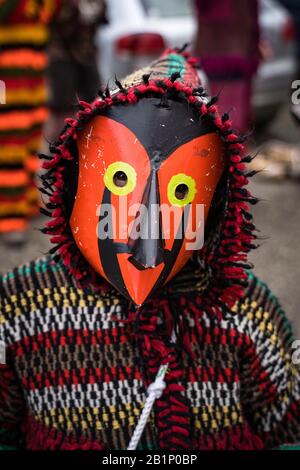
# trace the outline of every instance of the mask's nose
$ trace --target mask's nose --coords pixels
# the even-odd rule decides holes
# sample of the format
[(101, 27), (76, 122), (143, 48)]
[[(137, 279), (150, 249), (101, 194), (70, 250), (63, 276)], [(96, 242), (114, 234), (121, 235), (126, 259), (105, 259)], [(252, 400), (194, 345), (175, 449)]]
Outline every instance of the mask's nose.
[(157, 173), (154, 169), (149, 177), (144, 191), (140, 209), (130, 234), (128, 244), (130, 248), (131, 257), (128, 259), (139, 269), (153, 268), (160, 264), (164, 261), (164, 242), (162, 236), (162, 228), (160, 206), (160, 201), (158, 187)]

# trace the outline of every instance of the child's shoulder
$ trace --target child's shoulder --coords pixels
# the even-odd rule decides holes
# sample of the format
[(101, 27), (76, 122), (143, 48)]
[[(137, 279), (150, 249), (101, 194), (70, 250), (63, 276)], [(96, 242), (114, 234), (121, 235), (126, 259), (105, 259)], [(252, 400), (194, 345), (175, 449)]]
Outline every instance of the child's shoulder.
[(25, 337), (35, 335), (55, 329), (59, 330), (75, 324), (90, 322), (91, 325), (101, 317), (100, 326), (106, 322), (107, 315), (119, 308), (119, 299), (113, 290), (106, 292), (90, 288), (82, 288), (64, 265), (61, 259), (56, 260), (52, 256), (48, 255), (29, 262), (14, 269), (0, 277), (0, 342), (3, 337), (8, 344), (15, 343)]
[(293, 338), (293, 333), (291, 324), (286, 315), (278, 299), (267, 284), (262, 281), (250, 271), (248, 274), (248, 285), (243, 298), (233, 306), (232, 313), (236, 315), (246, 331), (255, 341), (269, 341), (273, 344), (277, 342), (279, 336), (284, 343), (290, 343)]
[(70, 277), (67, 273), (63, 265), (62, 261), (57, 261), (50, 255), (47, 255), (33, 260), (20, 265), (0, 276), (1, 287), (0, 288), (0, 299), (5, 298), (9, 298), (13, 296), (23, 295), (25, 292), (29, 296), (38, 290), (41, 291), (44, 289), (53, 289), (69, 283)]
[(47, 255), (33, 260), (19, 266), (0, 276), (0, 324), (12, 317), (15, 317), (29, 311), (42, 309), (51, 306), (51, 303), (62, 296), (69, 290), (75, 290), (75, 284), (63, 265), (62, 261), (55, 261), (51, 255)]

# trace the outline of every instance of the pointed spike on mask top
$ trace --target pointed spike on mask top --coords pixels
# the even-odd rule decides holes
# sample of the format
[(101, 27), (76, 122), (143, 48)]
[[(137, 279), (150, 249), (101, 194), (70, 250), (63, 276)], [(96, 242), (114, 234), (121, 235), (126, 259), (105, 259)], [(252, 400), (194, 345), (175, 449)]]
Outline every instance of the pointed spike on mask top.
[(104, 92), (105, 93), (105, 97), (108, 98), (112, 97), (111, 96), (109, 86), (109, 84), (107, 84)]
[(125, 91), (125, 90), (120, 80), (119, 81), (116, 75), (115, 76), (115, 83), (120, 90), (121, 91)]
[(173, 73), (172, 73), (170, 78), (171, 82), (173, 82), (174, 83), (177, 79), (181, 77), (181, 73), (177, 71)]
[(195, 89), (193, 93), (193, 94), (203, 96), (203, 95), (205, 92), (204, 88), (201, 86), (197, 88), (195, 88)]
[(104, 91), (100, 88), (97, 92), (97, 95), (102, 99), (106, 98), (105, 97)]
[(217, 103), (218, 99), (218, 96), (214, 96), (214, 98), (213, 96), (207, 104), (207, 106), (208, 108), (212, 106), (216, 103)]
[(143, 74), (142, 78), (145, 85), (149, 85), (149, 79), (151, 74), (149, 73), (147, 74)]
[(245, 163), (251, 163), (254, 158), (255, 160), (255, 158), (257, 154), (253, 156), (249, 155), (246, 155), (246, 156), (242, 158), (242, 162)]
[(190, 42), (185, 43), (182, 47), (181, 47), (177, 49), (177, 51), (179, 54), (185, 52), (185, 51), (188, 47), (190, 44)]

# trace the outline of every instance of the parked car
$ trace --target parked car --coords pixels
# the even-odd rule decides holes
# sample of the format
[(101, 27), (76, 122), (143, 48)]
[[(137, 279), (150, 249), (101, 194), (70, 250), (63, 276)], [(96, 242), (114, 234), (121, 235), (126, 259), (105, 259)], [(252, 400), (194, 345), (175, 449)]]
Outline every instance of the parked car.
[(289, 12), (277, 2), (270, 0), (262, 0), (260, 6), (260, 16), (259, 18), (262, 42), (266, 44), (269, 49), (269, 58), (260, 63), (257, 76), (255, 80), (254, 91), (252, 99), (256, 117), (259, 122), (264, 122), (273, 117), (282, 104), (286, 103), (291, 91), (291, 83), (295, 76), (297, 68), (295, 56), (295, 43), (296, 33), (293, 21)]
[[(148, 63), (159, 55), (162, 50), (167, 47), (179, 47), (188, 42), (192, 42), (195, 35), (197, 26), (191, 0), (128, 0), (124, 1), (116, 0), (107, 0), (109, 24), (99, 30), (98, 39), (100, 48), (99, 65), (101, 75), (104, 81), (114, 78), (115, 74), (120, 78)], [(290, 14), (274, 0), (261, 0), (259, 18), (262, 41), (267, 52), (267, 56), (260, 66), (255, 81), (253, 96), (253, 104), (256, 117), (258, 121), (269, 120), (287, 99), (293, 77), (296, 71), (296, 62), (294, 56), (294, 44), (295, 32)]]

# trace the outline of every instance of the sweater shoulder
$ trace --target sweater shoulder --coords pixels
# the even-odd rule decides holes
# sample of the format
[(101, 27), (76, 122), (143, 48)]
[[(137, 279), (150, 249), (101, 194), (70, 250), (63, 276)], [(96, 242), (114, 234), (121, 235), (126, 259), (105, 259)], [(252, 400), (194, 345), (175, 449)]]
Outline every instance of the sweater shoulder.
[(93, 325), (97, 320), (100, 328), (105, 328), (110, 314), (121, 310), (119, 297), (113, 289), (105, 291), (85, 287), (84, 289), (80, 287), (75, 279), (64, 266), (61, 260), (55, 261), (50, 255), (35, 260), (18, 267), (2, 276), (0, 280), (0, 339), (8, 345), (14, 344), (28, 335), (34, 335), (54, 329), (58, 330), (82, 321), (83, 324)]
[(98, 308), (106, 312), (120, 304), (120, 297), (114, 289), (109, 289), (98, 291), (90, 287), (81, 288), (74, 277), (72, 276), (64, 265), (62, 259), (56, 260), (51, 255), (47, 255), (24, 264), (13, 269), (0, 277), (0, 327), (9, 324), (13, 328), (16, 322), (27, 319), (36, 318), (35, 312), (40, 317), (48, 317), (50, 313), (55, 314), (65, 309), (72, 310), (80, 309), (83, 311), (87, 308), (93, 309)]
[(258, 337), (267, 339), (268, 338), (273, 341), (278, 334), (286, 345), (291, 343), (294, 338), (291, 324), (288, 319), (278, 299), (266, 283), (262, 281), (250, 271), (248, 274), (248, 285), (243, 298), (234, 305), (232, 311), (238, 318), (243, 327), (250, 335), (257, 339)]
[(28, 262), (13, 269), (4, 274), (0, 278), (0, 324), (5, 322), (9, 318), (16, 315), (22, 314), (26, 311), (49, 306), (57, 294), (76, 289), (75, 283), (63, 265), (62, 261), (55, 261), (52, 256), (48, 255)]
[(0, 279), (1, 284), (0, 291), (0, 299), (5, 298), (9, 298), (15, 295), (21, 295), (24, 293), (32, 292), (33, 293), (38, 290), (58, 288), (64, 286), (73, 285), (72, 279), (61, 261), (55, 261), (51, 255), (46, 255), (18, 266), (2, 275)]

